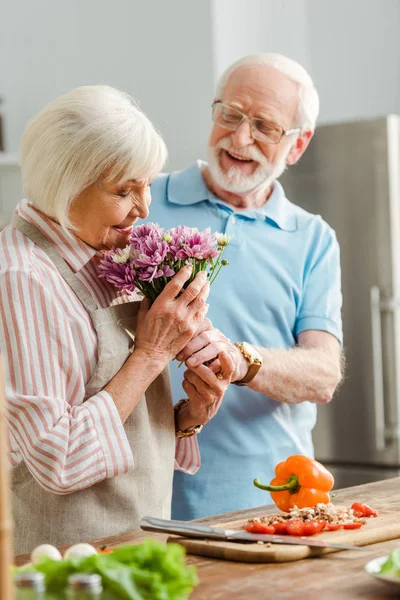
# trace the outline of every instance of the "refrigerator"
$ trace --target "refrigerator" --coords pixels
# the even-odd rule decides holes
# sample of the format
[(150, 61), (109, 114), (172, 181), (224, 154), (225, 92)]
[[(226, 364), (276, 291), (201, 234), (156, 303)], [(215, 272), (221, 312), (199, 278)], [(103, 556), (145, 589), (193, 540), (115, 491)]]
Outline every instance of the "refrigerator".
[(379, 119), (319, 126), (309, 147), (297, 165), (291, 167), (280, 177), (288, 198), (310, 212), (321, 215), (336, 232), (341, 251), (344, 345), (346, 364), (344, 380), (330, 404), (318, 407), (317, 424), (313, 433), (316, 457), (331, 470), (335, 477), (335, 487), (345, 487), (400, 475), (400, 117), (395, 114)]

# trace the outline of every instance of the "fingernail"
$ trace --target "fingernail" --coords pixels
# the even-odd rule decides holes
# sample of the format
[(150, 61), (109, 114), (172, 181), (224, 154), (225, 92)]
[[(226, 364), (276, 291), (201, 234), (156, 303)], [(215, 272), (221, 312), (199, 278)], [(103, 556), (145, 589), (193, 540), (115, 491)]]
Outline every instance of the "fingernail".
[(185, 266), (185, 270), (189, 272), (191, 272), (193, 268), (194, 267), (190, 264), (189, 264)]
[(184, 356), (180, 353), (181, 354), (176, 355), (176, 359), (179, 361), (182, 361), (183, 357)]
[(197, 365), (197, 360), (193, 358), (190, 358), (187, 362), (190, 366), (194, 366), (193, 367)]

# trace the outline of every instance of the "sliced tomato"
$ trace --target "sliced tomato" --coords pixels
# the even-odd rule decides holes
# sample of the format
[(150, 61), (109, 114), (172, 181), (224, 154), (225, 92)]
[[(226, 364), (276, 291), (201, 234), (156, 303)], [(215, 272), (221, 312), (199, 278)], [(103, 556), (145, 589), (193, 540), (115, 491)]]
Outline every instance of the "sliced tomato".
[(281, 522), (273, 524), (274, 532), (275, 534), (279, 535), (283, 535), (287, 533), (287, 522)]
[(355, 516), (360, 517), (376, 517), (378, 516), (378, 512), (366, 504), (356, 502), (352, 504), (351, 508), (353, 509)]
[(273, 526), (258, 522), (254, 522), (245, 526), (246, 531), (253, 533), (270, 534), (274, 534), (275, 530)]
[(377, 517), (378, 515), (378, 511), (377, 511), (368, 505), (367, 504), (363, 504), (364, 508), (365, 516), (368, 517)]
[(361, 518), (366, 516), (363, 511), (355, 510), (353, 509), (354, 516), (357, 518)]
[(336, 531), (340, 529), (341, 527), (341, 525), (337, 523), (330, 523), (326, 522), (325, 524), (325, 528), (330, 531)]
[(351, 523), (345, 523), (343, 526), (344, 529), (347, 530), (357, 529), (361, 528), (363, 524), (360, 522), (353, 522)]
[(303, 523), (303, 530), (301, 535), (308, 536), (314, 535), (320, 532), (321, 532), (325, 525), (326, 524), (322, 521), (309, 521), (311, 522), (307, 522)]
[(301, 536), (303, 535), (304, 527), (304, 522), (298, 519), (292, 519), (294, 520), (289, 520), (286, 525), (286, 532), (288, 535)]

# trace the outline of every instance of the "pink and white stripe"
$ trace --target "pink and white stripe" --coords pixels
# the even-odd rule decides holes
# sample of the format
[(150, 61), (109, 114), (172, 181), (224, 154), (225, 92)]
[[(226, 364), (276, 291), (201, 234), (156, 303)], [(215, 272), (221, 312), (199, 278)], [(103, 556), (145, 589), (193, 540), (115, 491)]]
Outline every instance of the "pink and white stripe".
[[(83, 402), (86, 386), (97, 363), (97, 339), (89, 316), (79, 300), (44, 252), (15, 228), (8, 226), (0, 234), (0, 346), (6, 373), (6, 393), (9, 409), (9, 458), (12, 467), (24, 461), (32, 474), (41, 486), (55, 494), (67, 494), (81, 489), (134, 468), (133, 454), (111, 395), (103, 391)], [(87, 291), (100, 307), (106, 307), (117, 300), (115, 288), (97, 276), (96, 263), (98, 257), (96, 251), (79, 240), (71, 240), (58, 225), (38, 211), (24, 199), (17, 207), (17, 213), (34, 224), (56, 247)], [(194, 474), (201, 463), (196, 436), (176, 441), (176, 468)]]

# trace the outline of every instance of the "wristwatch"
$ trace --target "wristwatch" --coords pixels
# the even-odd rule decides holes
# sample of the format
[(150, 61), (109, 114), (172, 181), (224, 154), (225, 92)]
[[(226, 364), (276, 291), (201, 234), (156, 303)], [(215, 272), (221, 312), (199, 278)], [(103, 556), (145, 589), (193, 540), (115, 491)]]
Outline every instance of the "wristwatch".
[(235, 384), (240, 386), (245, 385), (254, 379), (262, 365), (262, 358), (261, 356), (254, 346), (246, 342), (237, 342), (234, 346), (238, 347), (241, 352), (248, 362), (249, 364), (248, 370), (246, 375), (242, 380), (233, 382)]
[[(186, 438), (191, 436), (196, 435), (202, 431), (204, 425), (196, 425), (198, 426), (191, 427), (184, 430), (180, 430), (175, 427), (175, 434), (178, 439)], [(176, 418), (177, 414), (183, 405), (187, 404), (189, 401), (189, 399), (183, 399), (176, 403), (174, 407), (175, 419), (176, 424)]]

